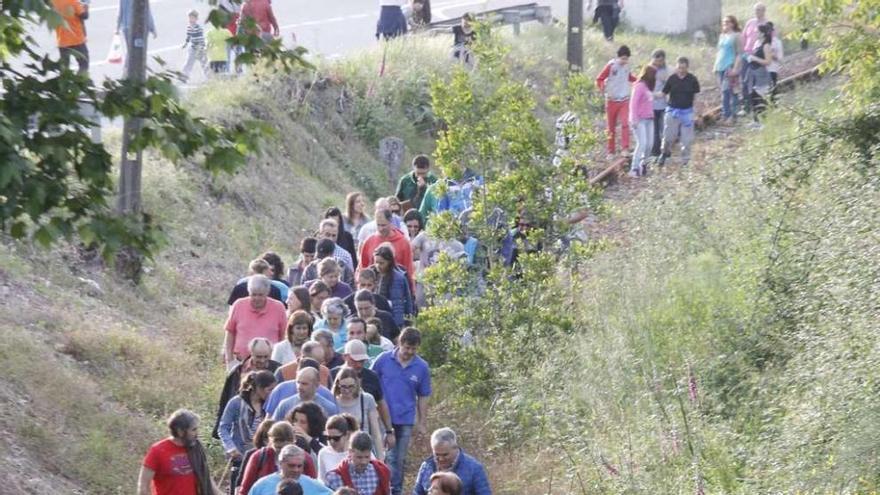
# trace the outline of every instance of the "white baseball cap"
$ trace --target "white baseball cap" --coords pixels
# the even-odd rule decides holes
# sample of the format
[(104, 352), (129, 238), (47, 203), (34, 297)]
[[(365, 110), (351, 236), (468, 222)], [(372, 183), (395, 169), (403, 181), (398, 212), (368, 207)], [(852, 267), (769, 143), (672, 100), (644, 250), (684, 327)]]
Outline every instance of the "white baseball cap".
[(344, 347), (344, 354), (349, 356), (352, 359), (356, 361), (364, 361), (369, 360), (366, 346), (362, 340), (354, 339), (347, 342)]

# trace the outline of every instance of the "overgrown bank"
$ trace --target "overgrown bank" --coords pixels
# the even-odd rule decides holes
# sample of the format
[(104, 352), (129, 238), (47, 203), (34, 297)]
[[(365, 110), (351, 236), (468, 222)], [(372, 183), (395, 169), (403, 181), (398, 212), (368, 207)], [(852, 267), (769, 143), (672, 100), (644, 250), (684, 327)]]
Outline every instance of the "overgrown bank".
[[(502, 283), (485, 303), (487, 324), (499, 332), (485, 347), (499, 367), (475, 367), (474, 355), (459, 352), (442, 371), (437, 418), (453, 415), (493, 469), (493, 482), (502, 493), (556, 493), (640, 491), (675, 492), (703, 487), (704, 492), (825, 491), (869, 480), (870, 464), (853, 460), (871, 454), (870, 388), (873, 342), (867, 330), (878, 314), (870, 298), (877, 242), (869, 229), (850, 229), (851, 224), (876, 226), (874, 167), (848, 167), (832, 160), (792, 191), (769, 187), (810, 170), (790, 167), (762, 182), (762, 151), (741, 162), (726, 162), (708, 177), (682, 175), (687, 181), (660, 197), (643, 197), (625, 212), (633, 219), (631, 245), (601, 253), (585, 252), (588, 268), (567, 268), (559, 279), (554, 262), (536, 279), (539, 297), (510, 299), (494, 308), (513, 288)], [(39, 253), (19, 245), (4, 245), (0, 266), (4, 296), (0, 322), (3, 361), (11, 364), (3, 379), (2, 446), (12, 453), (0, 468), (8, 486), (38, 493), (81, 490), (91, 493), (129, 492), (146, 445), (162, 433), (157, 420), (181, 404), (195, 408), (210, 420), (220, 381), (219, 346), (226, 290), (256, 253), (272, 248), (291, 260), (294, 243), (328, 203), (339, 204), (345, 191), (362, 187), (375, 194), (388, 191), (374, 152), (375, 140), (388, 134), (404, 135), (411, 151), (431, 149), (424, 131), (430, 75), (450, 73), (443, 40), (416, 50), (394, 46), (388, 76), (373, 84), (376, 63), (335, 66), (318, 85), (269, 80), (195, 95), (193, 102), (213, 118), (236, 118), (241, 112), (266, 118), (279, 132), (264, 156), (235, 178), (209, 178), (153, 159), (146, 171), (147, 206), (167, 224), (169, 242), (139, 289), (118, 284), (84, 262), (73, 249)], [(535, 89), (548, 91), (561, 60), (541, 61), (542, 50), (561, 40), (558, 31), (532, 33), (511, 49)], [(846, 297), (846, 322), (865, 330), (853, 341), (822, 301)], [(493, 434), (478, 439), (484, 415), (493, 398)], [(443, 311), (419, 323), (438, 331), (467, 329), (441, 324)], [(833, 403), (864, 405), (865, 422), (850, 422), (851, 409)], [(448, 389), (469, 392), (470, 404), (449, 400)], [(787, 136), (744, 144), (767, 150)], [(867, 194), (842, 197), (838, 187), (846, 186)], [(841, 216), (822, 216), (825, 208), (840, 209)], [(867, 381), (852, 383), (853, 366)], [(862, 245), (857, 259), (844, 246)], [(543, 451), (548, 465), (530, 458)], [(596, 64), (610, 56), (590, 53)], [(537, 309), (534, 315), (506, 309)], [(32, 483), (32, 472), (48, 473)], [(458, 383), (480, 386), (457, 389)]]

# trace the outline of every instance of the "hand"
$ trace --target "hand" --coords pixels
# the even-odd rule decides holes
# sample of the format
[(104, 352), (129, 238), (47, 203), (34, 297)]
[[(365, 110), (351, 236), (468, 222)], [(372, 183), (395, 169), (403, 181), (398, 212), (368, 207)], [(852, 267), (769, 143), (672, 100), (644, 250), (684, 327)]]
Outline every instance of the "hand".
[(389, 433), (386, 433), (384, 441), (384, 443), (386, 450), (388, 450), (393, 449), (396, 444), (396, 438), (393, 432)]
[(417, 437), (423, 437), (427, 434), (427, 430), (425, 424), (423, 423), (418, 423), (414, 428)]
[(305, 440), (307, 444), (311, 442), (312, 437), (305, 432), (299, 425), (294, 425), (295, 434), (301, 437)]
[(424, 177), (420, 176), (418, 176), (417, 179), (417, 186), (420, 187), (420, 188), (425, 186), (426, 182)]

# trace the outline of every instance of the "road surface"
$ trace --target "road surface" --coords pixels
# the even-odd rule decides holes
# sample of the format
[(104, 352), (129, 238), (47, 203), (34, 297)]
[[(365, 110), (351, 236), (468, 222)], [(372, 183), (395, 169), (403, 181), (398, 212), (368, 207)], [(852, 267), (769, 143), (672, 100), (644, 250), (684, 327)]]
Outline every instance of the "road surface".
[[(286, 44), (292, 45), (292, 33), (296, 35), (297, 41), (311, 52), (329, 58), (336, 58), (370, 46), (377, 42), (374, 36), (379, 7), (377, 0), (273, 0), (273, 7)], [(181, 69), (185, 59), (185, 50), (181, 48), (185, 38), (188, 10), (193, 9), (200, 11), (202, 23), (211, 8), (207, 1), (185, 0), (150, 0), (158, 35), (155, 39), (150, 35), (148, 42), (151, 68), (159, 68), (153, 57), (161, 57), (171, 69)], [(122, 74), (122, 65), (108, 64), (105, 60), (116, 25), (118, 0), (92, 0), (89, 18), (86, 22), (91, 63), (90, 74), (96, 82), (108, 78), (119, 78)], [(527, 3), (523, 0), (438, 0), (432, 3), (433, 20), (440, 20), (458, 16), (469, 11), (476, 12)], [(31, 30), (42, 51), (57, 56), (54, 34), (44, 27)], [(550, 5), (554, 16), (564, 18), (567, 12), (567, 0), (537, 0), (541, 5)], [(195, 83), (203, 78), (200, 69), (194, 68), (191, 81)]]

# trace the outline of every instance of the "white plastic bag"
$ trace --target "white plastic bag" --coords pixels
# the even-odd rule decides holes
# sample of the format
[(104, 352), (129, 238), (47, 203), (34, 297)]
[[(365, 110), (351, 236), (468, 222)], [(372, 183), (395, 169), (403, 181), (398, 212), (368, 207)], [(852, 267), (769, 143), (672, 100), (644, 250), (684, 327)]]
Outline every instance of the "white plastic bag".
[(107, 57), (107, 62), (111, 64), (121, 64), (123, 61), (123, 55), (122, 40), (120, 34), (114, 34)]

